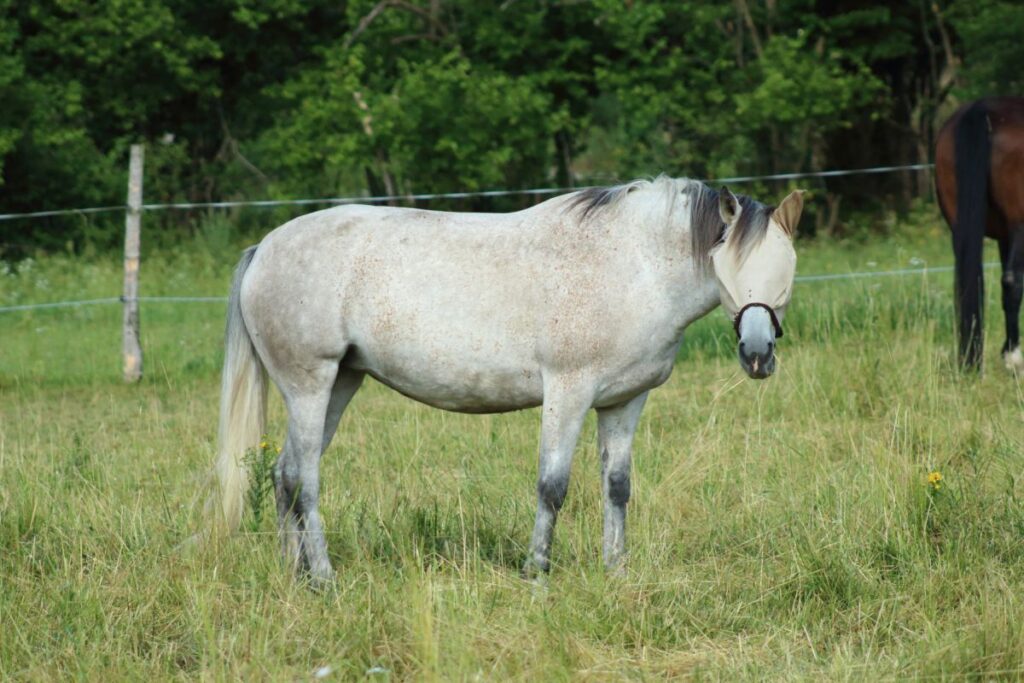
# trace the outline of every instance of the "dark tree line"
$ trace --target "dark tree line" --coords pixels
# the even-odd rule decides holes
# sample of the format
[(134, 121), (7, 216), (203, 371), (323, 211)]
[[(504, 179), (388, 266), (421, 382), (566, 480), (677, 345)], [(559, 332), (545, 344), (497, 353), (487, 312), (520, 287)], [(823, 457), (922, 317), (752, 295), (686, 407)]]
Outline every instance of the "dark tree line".
[[(977, 95), (1022, 92), (1024, 5), (1006, 0), (911, 0), (895, 3), (867, 0), (495, 0), (108, 0), (0, 0), (0, 212), (121, 203), (124, 195), (127, 147), (138, 140), (147, 144), (146, 199), (159, 201), (428, 192), (607, 182), (663, 172), (699, 178), (929, 161), (935, 128), (958, 102)], [(931, 192), (927, 173), (817, 181), (811, 229), (840, 229), (845, 210), (903, 206)], [(117, 221), (74, 218), (0, 223), (0, 241), (9, 246), (115, 241)], [(460, 208), (509, 209), (524, 199), (484, 200)], [(181, 217), (162, 216), (169, 228), (185, 223)]]

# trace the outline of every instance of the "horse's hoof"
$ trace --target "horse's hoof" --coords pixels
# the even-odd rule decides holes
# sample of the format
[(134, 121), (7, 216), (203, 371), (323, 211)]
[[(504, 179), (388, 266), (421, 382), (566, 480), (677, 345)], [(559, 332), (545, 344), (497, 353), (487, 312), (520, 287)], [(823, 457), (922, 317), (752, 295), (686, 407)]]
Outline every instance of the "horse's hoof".
[(307, 585), (310, 591), (317, 594), (327, 593), (333, 590), (336, 586), (335, 578), (333, 575), (329, 577), (307, 577)]
[(330, 568), (314, 572), (310, 572), (305, 576), (306, 582), (310, 590), (316, 593), (322, 593), (330, 591), (336, 586), (336, 572)]
[(531, 581), (536, 583), (546, 579), (550, 568), (550, 563), (530, 556), (523, 564), (520, 574), (521, 578), (527, 581)]
[(178, 555), (187, 557), (192, 556), (207, 545), (209, 541), (210, 534), (206, 532), (200, 531), (186, 538), (173, 549)]
[(1005, 368), (1018, 377), (1024, 376), (1024, 354), (1019, 346), (1011, 351), (1007, 351), (1002, 354)]
[(606, 575), (611, 578), (616, 579), (622, 579), (627, 577), (628, 573), (627, 564), (624, 557), (622, 557), (610, 563), (606, 563), (605, 566)]
[(550, 596), (549, 574), (541, 574), (528, 582), (531, 593), (532, 599), (537, 600), (545, 600)]
[(548, 567), (542, 567), (535, 559), (529, 558), (523, 565), (520, 575), (523, 580), (528, 583), (534, 599), (546, 599), (549, 589), (549, 574)]

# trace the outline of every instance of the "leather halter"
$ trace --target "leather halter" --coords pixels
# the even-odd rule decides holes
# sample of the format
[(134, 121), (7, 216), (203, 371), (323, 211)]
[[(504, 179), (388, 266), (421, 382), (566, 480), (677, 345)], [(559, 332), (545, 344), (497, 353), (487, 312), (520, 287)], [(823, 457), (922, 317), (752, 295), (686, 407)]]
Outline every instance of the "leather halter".
[(759, 307), (765, 309), (768, 313), (774, 329), (776, 338), (781, 338), (783, 335), (783, 329), (779, 321), (773, 308), (765, 304), (756, 302), (748, 304), (741, 308), (734, 318), (733, 323), (737, 338), (740, 339), (740, 322), (744, 313), (750, 308)]

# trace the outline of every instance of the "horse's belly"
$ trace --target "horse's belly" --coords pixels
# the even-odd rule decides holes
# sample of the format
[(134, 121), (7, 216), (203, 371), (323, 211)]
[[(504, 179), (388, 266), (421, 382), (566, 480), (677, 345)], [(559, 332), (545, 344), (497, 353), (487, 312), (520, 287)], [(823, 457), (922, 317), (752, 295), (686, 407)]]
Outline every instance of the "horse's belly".
[(400, 353), (391, 354), (376, 352), (371, 359), (357, 348), (352, 356), (346, 359), (346, 366), (368, 373), (382, 383), (406, 396), (431, 406), (456, 412), (475, 413), (491, 413), (504, 412), (539, 406), (543, 401), (543, 387), (539, 370), (525, 363), (518, 367), (492, 362), (476, 362), (465, 358), (455, 364), (441, 354), (427, 355), (421, 360), (406, 358)]
[(677, 343), (670, 352), (661, 351), (647, 358), (617, 369), (606, 376), (597, 391), (594, 405), (599, 408), (618, 405), (662, 384), (669, 378), (674, 365), (675, 351), (679, 348)]

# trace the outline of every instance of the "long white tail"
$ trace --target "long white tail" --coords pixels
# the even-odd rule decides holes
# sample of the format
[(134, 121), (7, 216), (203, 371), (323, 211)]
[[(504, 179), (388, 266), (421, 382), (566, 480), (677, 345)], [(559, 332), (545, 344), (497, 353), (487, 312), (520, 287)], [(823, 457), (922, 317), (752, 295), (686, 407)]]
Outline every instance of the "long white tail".
[(244, 458), (247, 451), (258, 447), (266, 423), (267, 380), (263, 365), (254, 348), (243, 318), (240, 305), (240, 294), (242, 279), (256, 251), (255, 245), (244, 252), (234, 274), (228, 306), (225, 340), (225, 354), (222, 378), (218, 440), (218, 453), (214, 468), (218, 487), (207, 502), (207, 516), (215, 531), (230, 533), (238, 529), (241, 523), (245, 497), (249, 484)]

